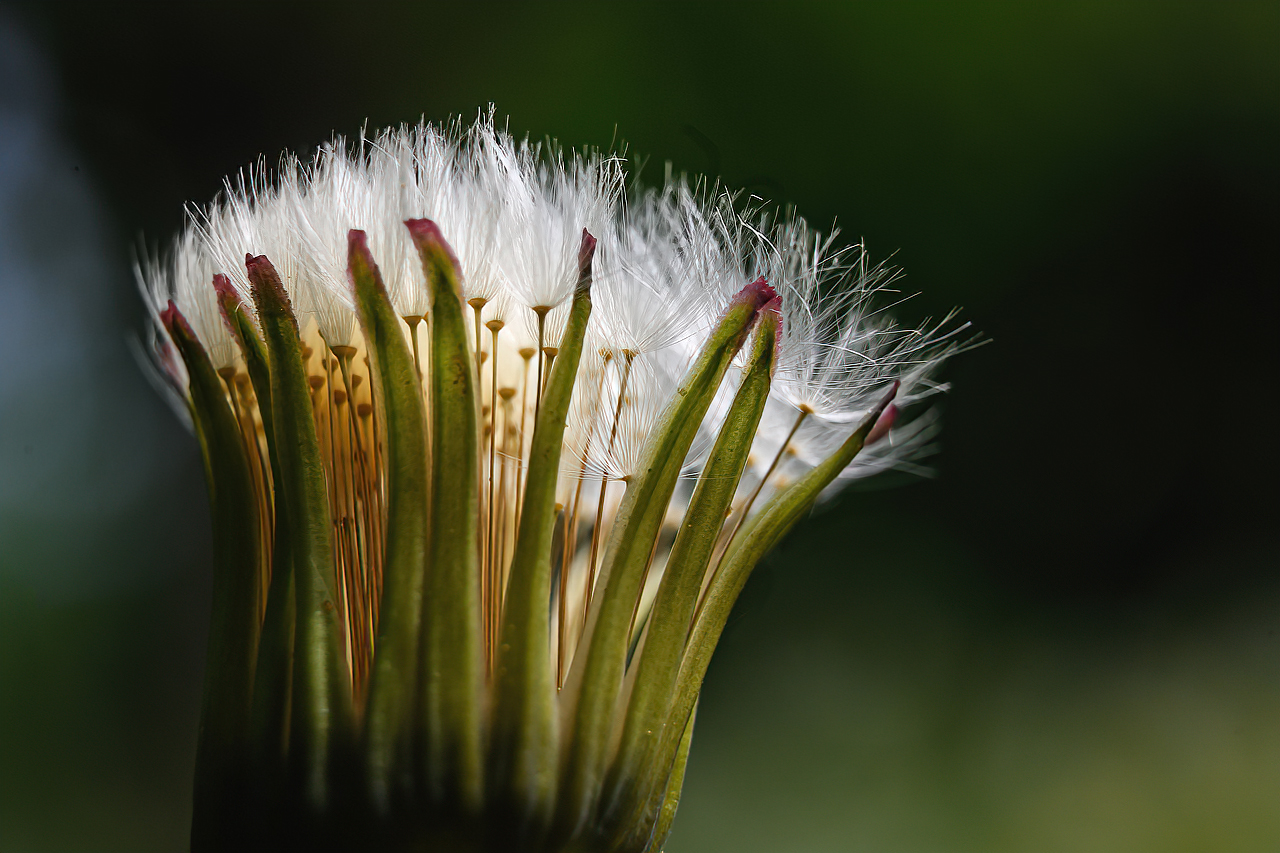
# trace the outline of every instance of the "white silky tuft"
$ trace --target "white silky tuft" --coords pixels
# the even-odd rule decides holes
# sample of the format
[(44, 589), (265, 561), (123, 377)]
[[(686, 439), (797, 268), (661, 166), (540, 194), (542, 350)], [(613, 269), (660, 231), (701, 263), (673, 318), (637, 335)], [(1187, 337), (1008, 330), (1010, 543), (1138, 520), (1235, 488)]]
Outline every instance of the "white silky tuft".
[[(280, 273), (301, 324), (317, 331), (328, 348), (352, 346), (359, 336), (346, 270), (348, 230), (364, 229), (396, 311), (411, 324), (430, 315), (430, 294), (403, 220), (424, 217), (436, 221), (460, 261), (464, 299), (487, 325), (478, 346), (499, 361), (498, 387), (523, 391), (499, 403), (486, 367), (487, 406), (527, 408), (524, 429), (532, 427), (532, 376), (524, 376), (530, 350), (554, 359), (577, 274), (577, 255), (584, 227), (596, 237), (592, 317), (566, 439), (566, 476), (617, 479), (632, 474), (642, 444), (723, 307), (747, 282), (763, 275), (780, 295), (783, 321), (778, 367), (743, 488), (768, 475), (787, 479), (832, 451), (896, 380), (902, 383), (896, 402), (904, 410), (946, 388), (932, 378), (941, 362), (969, 344), (960, 338), (968, 324), (897, 325), (885, 312), (898, 271), (869, 261), (865, 248), (816, 232), (802, 218), (761, 215), (762, 202), (668, 174), (661, 188), (626, 192), (625, 162), (617, 156), (519, 140), (496, 125), (492, 109), (472, 123), (402, 125), (348, 142), (338, 136), (306, 162), (288, 154), (273, 177), (261, 163), (243, 172), (207, 207), (190, 210), (190, 223), (165, 257), (139, 263), (138, 278), (154, 314), (172, 297), (221, 369), (240, 360), (209, 281), (223, 272), (251, 305), (244, 255), (266, 255)], [(848, 479), (896, 467), (913, 470), (911, 459), (928, 450), (936, 417), (901, 420), (843, 472)], [(706, 418), (688, 466), (696, 471), (733, 396), (733, 370)], [(623, 367), (632, 365), (620, 408)], [(527, 434), (514, 445), (522, 456)]]

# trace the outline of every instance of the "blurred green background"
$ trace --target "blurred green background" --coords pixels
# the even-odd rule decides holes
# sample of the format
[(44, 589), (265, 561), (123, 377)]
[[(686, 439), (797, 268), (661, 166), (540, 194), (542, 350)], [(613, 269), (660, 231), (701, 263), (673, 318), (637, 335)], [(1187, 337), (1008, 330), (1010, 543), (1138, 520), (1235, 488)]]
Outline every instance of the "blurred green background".
[(792, 205), (823, 227), (833, 221), (906, 269), (907, 320), (958, 306), (994, 343), (954, 361), (935, 479), (868, 483), (818, 510), (752, 578), (707, 679), (682, 807), (668, 851), (1280, 851), (1280, 539), (1277, 510), (1277, 241), (1280, 229), (1280, 6), (1274, 3), (528, 4), (117, 3), (0, 5), (0, 527), (0, 851), (184, 850), (210, 572), (207, 510), (196, 445), (146, 383), (128, 344), (143, 322), (128, 270), (138, 233), (156, 243), (181, 225), (183, 202), (209, 200), (225, 175), (260, 155), (313, 147), (334, 131), (466, 114), (493, 101), (514, 130), (578, 145), (625, 140), (655, 177), (666, 160)]

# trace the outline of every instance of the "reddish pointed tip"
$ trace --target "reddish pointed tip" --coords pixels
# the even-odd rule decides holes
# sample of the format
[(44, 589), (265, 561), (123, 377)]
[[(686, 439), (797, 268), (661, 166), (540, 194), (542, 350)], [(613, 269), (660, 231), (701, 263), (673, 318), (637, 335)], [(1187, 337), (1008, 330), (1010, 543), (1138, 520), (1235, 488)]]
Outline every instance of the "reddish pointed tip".
[(275, 306), (271, 310), (282, 309), (296, 326), (297, 322), (293, 314), (288, 293), (277, 271), (269, 259), (264, 255), (254, 256), (250, 254), (246, 256), (246, 270), (250, 282), (253, 300), (260, 314), (264, 309), (264, 304)]
[(159, 313), (161, 322), (172, 337), (179, 333), (187, 337), (195, 337), (190, 325), (173, 300), (169, 300), (166, 308)]
[(890, 389), (882, 399), (878, 405), (876, 411), (877, 416), (883, 413), (895, 398), (900, 388), (901, 384), (900, 380), (894, 380)]
[(772, 318), (774, 343), (773, 348), (773, 361), (770, 367), (771, 377), (781, 357), (782, 334), (784, 322), (781, 310), (781, 297), (776, 295), (764, 304), (760, 310), (761, 315), (771, 314)]
[(899, 416), (900, 410), (895, 404), (889, 404), (880, 415), (865, 441), (865, 445), (871, 445), (885, 437), (894, 425)]
[(760, 308), (760, 314), (769, 313), (774, 315), (776, 327), (775, 334), (777, 341), (779, 347), (781, 342), (783, 323), (783, 318), (781, 308), (781, 299), (779, 295), (775, 295)]
[(597, 245), (597, 239), (585, 228), (583, 228), (581, 242), (578, 259), (580, 277), (589, 275), (593, 258)]
[[(890, 389), (877, 405), (863, 420), (858, 428), (858, 432), (865, 436), (863, 440), (864, 446), (882, 437), (892, 426), (897, 417), (897, 407), (891, 405), (900, 387), (900, 381), (894, 380)], [(892, 415), (888, 414), (891, 408), (895, 411)]]
[(218, 294), (223, 297), (234, 297), (238, 299), (238, 294), (235, 290), (228, 277), (224, 274), (218, 273), (213, 276), (213, 287)]
[(420, 219), (409, 219), (404, 223), (410, 232), (411, 236), (418, 240), (445, 243), (444, 237), (438, 225), (430, 219), (424, 218)]
[(745, 287), (737, 294), (734, 301), (744, 301), (750, 303), (758, 310), (778, 296), (777, 292), (768, 284), (766, 277), (762, 276)]
[(351, 229), (348, 233), (348, 240), (349, 252), (353, 252), (358, 250), (361, 254), (369, 255), (367, 232), (357, 229)]
[(412, 238), (419, 249), (434, 247), (443, 251), (449, 259), (455, 269), (460, 271), (460, 265), (451, 247), (437, 224), (431, 219), (406, 219), (405, 224), (409, 231)]
[(264, 255), (255, 256), (247, 252), (245, 262), (247, 273), (252, 277), (255, 273), (264, 272), (269, 269), (273, 268), (268, 258)]
[(359, 303), (360, 282), (365, 281), (371, 282), (374, 292), (385, 293), (385, 289), (376, 263), (368, 245), (368, 235), (364, 230), (352, 229), (348, 233), (348, 254), (347, 277), (351, 292), (356, 295)]
[(175, 321), (180, 314), (173, 300), (169, 300), (167, 304), (166, 308), (162, 309), (159, 316), (162, 323), (166, 329), (172, 332)]
[(267, 256), (246, 254), (245, 268), (251, 284), (255, 288), (260, 287), (262, 281), (268, 281), (283, 292), (283, 286), (278, 273)]
[(226, 275), (219, 273), (214, 275), (212, 283), (217, 296), (219, 312), (227, 329), (235, 339), (239, 340), (239, 333), (232, 315), (244, 309), (244, 300)]

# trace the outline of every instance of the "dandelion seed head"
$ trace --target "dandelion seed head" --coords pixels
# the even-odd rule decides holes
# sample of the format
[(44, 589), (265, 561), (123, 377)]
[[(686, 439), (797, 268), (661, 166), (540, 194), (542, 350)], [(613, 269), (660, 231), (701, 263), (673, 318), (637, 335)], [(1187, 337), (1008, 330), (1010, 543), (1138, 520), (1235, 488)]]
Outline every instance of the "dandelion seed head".
[[(406, 634), (379, 624), (384, 604), (423, 581), (414, 536), (427, 531), (434, 564), (467, 575), (456, 596), (418, 595), (434, 626), (448, 626), (447, 601), (481, 616), (475, 656), (467, 651), (463, 679), (501, 680), (510, 612), (538, 614), (520, 667), (555, 657), (556, 684), (576, 703), (589, 693), (566, 677), (589, 644), (595, 675), (623, 691), (659, 612), (679, 535), (696, 528), (702, 549), (678, 584), (691, 607), (711, 602), (721, 566), (753, 551), (739, 546), (795, 506), (835, 492), (843, 482), (891, 470), (927, 474), (919, 461), (934, 450), (939, 416), (928, 400), (947, 388), (936, 376), (943, 360), (975, 343), (954, 315), (913, 325), (893, 320), (899, 271), (791, 213), (779, 214), (758, 198), (668, 172), (660, 188), (628, 188), (624, 156), (516, 139), (487, 110), (472, 122), (420, 123), (330, 140), (308, 159), (286, 154), (272, 172), (261, 160), (233, 177), (211, 204), (188, 210), (188, 225), (165, 254), (140, 259), (136, 273), (151, 315), (153, 360), (186, 414), (223, 430), (222, 464), (234, 464), (241, 439), (247, 473), (239, 493), (258, 514), (258, 593), (270, 593), (278, 508), (302, 509), (307, 539), (333, 561), (322, 567), (336, 619), (332, 653), (355, 708), (373, 707), (378, 645)], [(295, 484), (278, 463), (282, 435), (308, 460), (307, 493), (283, 497)], [(682, 643), (699, 617), (691, 610), (670, 620)], [(393, 665), (382, 673), (407, 679), (403, 696), (432, 697)], [(222, 383), (212, 385), (190, 336), (198, 338)], [(620, 653), (621, 671), (594, 651), (598, 637)], [(376, 263), (392, 310), (363, 272)], [(433, 271), (442, 260), (454, 268), (460, 293)], [(262, 305), (256, 331), (238, 320)], [(396, 573), (383, 575), (396, 542)], [(759, 348), (776, 328), (773, 353)], [(391, 536), (408, 519), (412, 536)], [(405, 648), (440, 650), (424, 640)], [(389, 609), (412, 621), (411, 608)]]

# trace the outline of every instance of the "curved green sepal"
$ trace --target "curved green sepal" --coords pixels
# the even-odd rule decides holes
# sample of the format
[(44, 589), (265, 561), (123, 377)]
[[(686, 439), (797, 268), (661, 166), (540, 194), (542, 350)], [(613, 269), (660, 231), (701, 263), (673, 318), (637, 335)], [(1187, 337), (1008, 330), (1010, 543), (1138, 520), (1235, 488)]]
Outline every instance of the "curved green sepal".
[(213, 519), (214, 565), (212, 611), (196, 757), (194, 804), (191, 841), (193, 850), (217, 849), (236, 837), (235, 821), (228, 825), (226, 816), (238, 812), (247, 778), (244, 757), (247, 751), (259, 625), (261, 559), (259, 504), (240, 428), (225, 395), (222, 383), (198, 338), (172, 301), (160, 317), (188, 370), (192, 415), (202, 449)]
[(270, 461), (273, 479), (279, 476), (275, 451), (275, 440), (271, 406), (270, 375), (268, 357), (256, 327), (239, 293), (225, 275), (218, 274), (213, 277), (213, 285), (218, 296), (219, 307), (225, 322), (235, 341), (243, 359), (259, 405), (259, 414), (262, 420), (267, 444), (270, 452)]
[(338, 615), (327, 488), (313, 416), (297, 323), (280, 278), (266, 256), (248, 256), (246, 266), (269, 360), (272, 412), (280, 477), (277, 487), (284, 497), (296, 595), (294, 651), (289, 730), (289, 774), (296, 780), (303, 808), (315, 815), (325, 814), (332, 799), (337, 771), (352, 738), (351, 692)]
[(407, 788), (412, 777), (412, 736), (415, 713), (424, 575), (426, 568), (428, 505), (425, 412), (414, 361), (402, 330), (402, 322), (393, 309), (364, 232), (354, 230), (349, 233), (349, 275), (377, 389), (386, 435), (387, 517), (382, 599), (364, 732), (365, 777), (375, 809), (384, 816), (390, 809), (393, 787)]
[(683, 720), (695, 706), (709, 662), (735, 602), (757, 562), (768, 553), (809, 509), (820, 494), (856, 456), (897, 391), (895, 386), (838, 450), (774, 497), (738, 531), (710, 581), (690, 632), (674, 691), (669, 720), (659, 740), (655, 761), (672, 761), (679, 746), (679, 724), (672, 726), (670, 720)]
[(586, 653), (574, 664), (569, 686), (578, 690), (567, 768), (558, 820), (562, 832), (574, 837), (589, 825), (600, 795), (608, 754), (609, 739), (615, 725), (614, 713), (623, 679), (632, 617), (650, 556), (684, 460), (724, 375), (747, 336), (761, 307), (776, 295), (763, 278), (747, 286), (730, 303), (642, 449), (638, 474), (630, 481), (607, 540), (596, 595), (584, 633)]
[(661, 853), (671, 830), (681, 794), (697, 712), (696, 702), (684, 727), (673, 765), (670, 770), (666, 786), (660, 804), (655, 811), (656, 821), (650, 832), (651, 839), (647, 847), (643, 848), (646, 853)]
[(269, 363), (264, 345), (241, 297), (225, 275), (217, 274), (213, 279), (223, 317), (237, 344), (254, 390), (267, 444), (272, 487), (273, 527), (270, 579), (255, 668), (251, 720), (252, 753), (258, 766), (258, 785), (268, 799), (279, 790), (287, 751), (289, 700), (293, 661), (293, 635), (296, 606), (286, 511), (279, 484), (281, 480), (272, 413)]
[(483, 704), (484, 676), (481, 637), (478, 536), (480, 440), (476, 373), (467, 335), (458, 264), (437, 226), (428, 219), (406, 221), (423, 265), (433, 307), (428, 377), (432, 469), (429, 503), (428, 565), (423, 612), (422, 653), (423, 772), (427, 798), (434, 806), (457, 806), (464, 812), (479, 813), (483, 796)]
[(619, 830), (630, 832), (642, 803), (636, 800), (664, 781), (668, 769), (654, 761), (654, 752), (669, 715), (671, 696), (710, 559), (741, 477), (768, 397), (776, 358), (780, 317), (773, 302), (762, 311), (740, 384), (694, 492), (666, 566), (652, 610), (647, 635), (637, 666), (638, 670), (626, 713), (620, 746), (609, 772), (600, 817), (607, 826), (624, 817)]
[(555, 498), (566, 421), (591, 310), (591, 265), (596, 240), (584, 230), (579, 260), (579, 278), (557, 355), (546, 382), (532, 439), (517, 541), (510, 567), (510, 579), (503, 607), (498, 663), (496, 671), (492, 753), (493, 798), (497, 811), (516, 816), (521, 825), (509, 827), (515, 844), (529, 843), (545, 833), (553, 813), (559, 757), (556, 687), (551, 655), (550, 611), (553, 543), (556, 530)]

